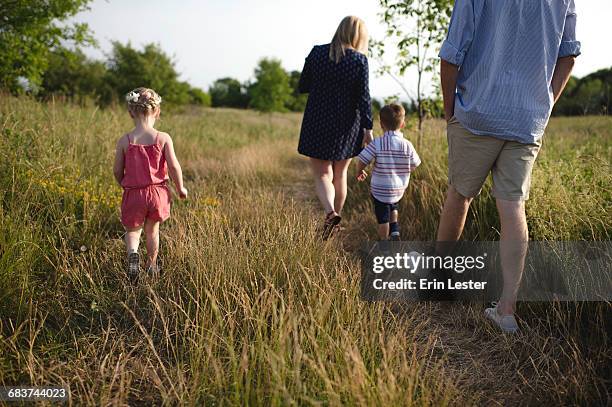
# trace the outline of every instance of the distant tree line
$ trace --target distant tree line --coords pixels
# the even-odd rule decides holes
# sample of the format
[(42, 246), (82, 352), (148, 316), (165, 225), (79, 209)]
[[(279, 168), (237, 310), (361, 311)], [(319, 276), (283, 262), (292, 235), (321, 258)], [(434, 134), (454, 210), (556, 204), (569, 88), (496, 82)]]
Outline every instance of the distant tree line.
[(276, 111), (303, 111), (306, 104), (307, 96), (298, 92), (298, 84), (301, 73), (297, 71), (286, 72), (278, 59), (261, 59), (254, 71), (254, 80), (243, 83), (236, 79), (227, 77), (216, 80), (209, 89), (212, 107), (251, 108), (265, 112)]
[(244, 83), (232, 78), (223, 78), (215, 81), (207, 92), (180, 80), (172, 60), (158, 45), (152, 44), (147, 45), (140, 51), (135, 49), (129, 44), (114, 42), (107, 62), (88, 59), (82, 51), (57, 48), (50, 52), (48, 66), (43, 75), (37, 95), (44, 98), (54, 95), (61, 95), (81, 103), (87, 100), (93, 100), (101, 106), (106, 106), (117, 100), (136, 86), (146, 86), (156, 89), (163, 97), (165, 102), (175, 105), (184, 105), (188, 104), (219, 107), (252, 108), (261, 111), (303, 111), (307, 96), (298, 94), (297, 88), (300, 72), (286, 72), (278, 59), (261, 59), (254, 71), (254, 81)]
[[(113, 42), (111, 51), (105, 61), (91, 60), (80, 50), (81, 46), (96, 45), (87, 24), (67, 24), (66, 19), (88, 8), (89, 0), (47, 0), (43, 2), (13, 1), (0, 1), (0, 91), (15, 93), (29, 92), (43, 98), (60, 95), (80, 103), (92, 100), (99, 105), (105, 106), (121, 99), (123, 95), (136, 86), (147, 86), (157, 89), (169, 105), (193, 104), (217, 107), (251, 108), (263, 111), (304, 111), (307, 95), (299, 94), (297, 87), (300, 71), (286, 71), (279, 60), (266, 58), (259, 61), (254, 71), (253, 80), (244, 82), (228, 77), (218, 79), (205, 91), (180, 80), (173, 60), (156, 44), (145, 45), (141, 50), (133, 48), (130, 43)], [(553, 115), (609, 114), (612, 82), (612, 68), (598, 71), (580, 79), (572, 77), (565, 92), (553, 110)], [(436, 16), (449, 15), (450, 2), (443, 0), (439, 2), (397, 3), (393, 0), (381, 0), (381, 7), (392, 10), (400, 17), (410, 16), (416, 12), (427, 23), (425, 32), (437, 31), (440, 24)], [(418, 92), (417, 99), (404, 104), (408, 113), (420, 117), (441, 117), (443, 112), (440, 98), (436, 96), (426, 98)], [(405, 68), (417, 64), (421, 72), (426, 72), (428, 64), (411, 56), (401, 67)], [(400, 49), (409, 48), (420, 31), (399, 45)], [(385, 101), (372, 99), (374, 111), (378, 110)], [(396, 15), (389, 15), (385, 22), (393, 22)], [(405, 50), (407, 58), (412, 54)]]
[(121, 99), (123, 95), (134, 87), (145, 86), (153, 88), (163, 95), (164, 101), (172, 105), (182, 105), (189, 104), (252, 108), (263, 111), (301, 111), (305, 105), (305, 96), (296, 93), (300, 72), (286, 72), (277, 59), (262, 59), (255, 69), (253, 82), (241, 83), (234, 79), (226, 78), (216, 81), (208, 92), (180, 80), (173, 60), (156, 44), (145, 45), (140, 51), (127, 43), (113, 42), (109, 56), (105, 61), (91, 60), (80, 50), (81, 46), (97, 45), (86, 24), (68, 24), (65, 20), (88, 8), (89, 0), (47, 0), (43, 2), (11, 1), (0, 1), (0, 91), (17, 94), (26, 92), (45, 99), (57, 94), (80, 103), (91, 100), (103, 107)]
[(607, 115), (612, 112), (611, 99), (612, 101), (612, 67), (594, 72), (582, 78), (571, 77), (562, 95), (556, 104), (553, 110), (553, 115), (558, 116), (589, 115), (598, 115), (602, 114)]
[(215, 81), (207, 92), (180, 80), (173, 60), (156, 44), (145, 45), (142, 50), (137, 50), (129, 43), (113, 42), (108, 59), (104, 61), (90, 59), (79, 49), (70, 49), (63, 47), (56, 47), (48, 53), (46, 69), (42, 72), (40, 81), (36, 84), (32, 84), (34, 93), (41, 98), (48, 98), (52, 96), (62, 96), (78, 103), (84, 103), (91, 100), (101, 106), (107, 106), (116, 101), (120, 101), (123, 95), (138, 85), (156, 89), (162, 96), (165, 102), (177, 106), (188, 104), (219, 107), (250, 108), (266, 112), (303, 111), (307, 97), (298, 93), (297, 86), (300, 75), (299, 71), (288, 72), (284, 70), (279, 60), (265, 58), (260, 60), (254, 71), (254, 80), (242, 83), (234, 78), (223, 78)]
[(74, 50), (61, 47), (51, 50), (48, 59), (48, 67), (42, 75), (42, 80), (34, 92), (38, 97), (47, 98), (53, 95), (60, 95), (81, 104), (90, 99), (100, 106), (105, 106), (122, 99), (123, 95), (139, 85), (154, 88), (163, 96), (164, 102), (174, 105), (194, 104), (203, 105), (210, 105), (210, 97), (207, 93), (180, 80), (173, 61), (155, 44), (146, 45), (142, 50), (136, 50), (129, 44), (114, 42), (109, 57), (105, 62), (89, 59), (78, 49)]

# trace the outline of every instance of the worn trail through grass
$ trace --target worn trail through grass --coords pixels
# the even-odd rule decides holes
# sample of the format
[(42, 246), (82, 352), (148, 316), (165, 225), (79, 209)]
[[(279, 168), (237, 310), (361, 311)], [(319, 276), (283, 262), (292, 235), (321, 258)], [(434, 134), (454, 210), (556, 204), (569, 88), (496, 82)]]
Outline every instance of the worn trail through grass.
[[(518, 304), (524, 332), (512, 337), (502, 335), (482, 318), (483, 304), (406, 304), (366, 303), (359, 298), (360, 267), (353, 250), (376, 234), (367, 185), (351, 181), (344, 215), (346, 229), (330, 242), (320, 242), (318, 228), (323, 215), (313, 191), (308, 164), (296, 151), (300, 115), (214, 109), (164, 113), (158, 127), (173, 136), (191, 199), (173, 204), (171, 219), (162, 226), (162, 275), (131, 288), (126, 282), (123, 230), (117, 218), (121, 192), (112, 179), (111, 168), (115, 140), (132, 126), (128, 115), (121, 109), (100, 110), (60, 103), (42, 104), (26, 98), (0, 98), (0, 384), (60, 385), (70, 389), (70, 405), (406, 405), (429, 406), (460, 405), (609, 404), (610, 304)], [(609, 240), (611, 235), (611, 118), (554, 119), (536, 166), (528, 216), (533, 239)], [(431, 240), (435, 234), (446, 183), (445, 139), (443, 123), (427, 120), (421, 165), (400, 207), (404, 240)], [(487, 190), (473, 203), (464, 238), (495, 241), (499, 229), (493, 201)]]

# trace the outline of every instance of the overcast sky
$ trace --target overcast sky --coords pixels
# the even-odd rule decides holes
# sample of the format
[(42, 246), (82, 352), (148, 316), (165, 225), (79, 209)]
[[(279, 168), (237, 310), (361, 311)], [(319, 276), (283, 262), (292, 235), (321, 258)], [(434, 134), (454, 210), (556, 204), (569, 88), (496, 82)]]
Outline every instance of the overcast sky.
[[(251, 78), (256, 62), (263, 57), (280, 58), (286, 70), (301, 70), (304, 59), (313, 45), (329, 42), (341, 18), (352, 13), (364, 19), (372, 37), (382, 38), (385, 28), (380, 22), (378, 0), (183, 0), (179, 1), (149, 0), (94, 0), (89, 11), (78, 14), (74, 20), (88, 23), (100, 45), (101, 50), (87, 50), (90, 56), (100, 58), (110, 50), (110, 40), (131, 41), (136, 48), (151, 42), (159, 43), (164, 51), (173, 56), (182, 79), (206, 90), (215, 79), (228, 76), (244, 81)], [(582, 54), (577, 61), (574, 73), (579, 77), (598, 69), (612, 66), (612, 53), (608, 35), (612, 10), (612, 0), (576, 0), (578, 12), (578, 38), (582, 43)], [(401, 90), (391, 78), (375, 76), (376, 63), (371, 61), (371, 93), (378, 97), (401, 94)], [(416, 78), (408, 73), (403, 82), (412, 90)]]

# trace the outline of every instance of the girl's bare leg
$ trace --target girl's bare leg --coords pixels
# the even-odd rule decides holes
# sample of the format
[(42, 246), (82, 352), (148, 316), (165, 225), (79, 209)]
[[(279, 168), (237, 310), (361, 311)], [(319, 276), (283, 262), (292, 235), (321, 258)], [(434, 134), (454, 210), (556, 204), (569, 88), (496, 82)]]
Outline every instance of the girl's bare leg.
[(159, 230), (160, 222), (147, 219), (144, 226), (146, 241), (147, 254), (146, 269), (148, 270), (151, 265), (156, 265), (157, 258), (159, 250)]
[(315, 181), (315, 185), (316, 193), (326, 213), (334, 212), (335, 191), (333, 182), (334, 176), (332, 165), (332, 162), (313, 158), (310, 158), (311, 167)]
[(142, 230), (142, 227), (135, 228), (126, 228), (125, 242), (128, 254), (138, 252), (139, 243)]

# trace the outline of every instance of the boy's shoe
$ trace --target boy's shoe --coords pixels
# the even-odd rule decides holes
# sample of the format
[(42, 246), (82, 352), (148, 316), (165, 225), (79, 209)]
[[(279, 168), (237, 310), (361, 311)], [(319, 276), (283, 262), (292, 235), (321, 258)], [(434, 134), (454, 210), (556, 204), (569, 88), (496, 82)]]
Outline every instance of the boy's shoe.
[(514, 315), (502, 315), (497, 312), (497, 302), (492, 302), (493, 307), (487, 308), (485, 310), (485, 316), (492, 321), (496, 323), (499, 328), (505, 333), (516, 333), (518, 330), (518, 325)]
[(389, 240), (392, 241), (399, 241), (401, 240), (400, 233), (398, 232), (391, 232)]
[(133, 283), (137, 282), (140, 269), (139, 268), (139, 254), (135, 252), (133, 253), (129, 253), (128, 256), (128, 268), (127, 273), (129, 280)]

